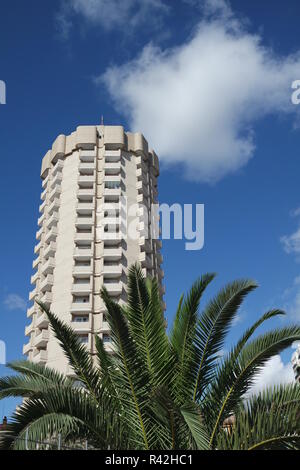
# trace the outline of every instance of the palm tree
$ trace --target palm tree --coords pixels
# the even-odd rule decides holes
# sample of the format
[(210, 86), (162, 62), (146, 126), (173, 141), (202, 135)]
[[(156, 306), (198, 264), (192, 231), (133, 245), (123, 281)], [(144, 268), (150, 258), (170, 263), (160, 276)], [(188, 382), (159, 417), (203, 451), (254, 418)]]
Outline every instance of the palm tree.
[(128, 304), (122, 307), (111, 299), (104, 288), (101, 293), (107, 311), (106, 315), (110, 326), (114, 355), (107, 352), (100, 338), (96, 337), (96, 356), (92, 358), (71, 328), (63, 323), (43, 305), (39, 304), (48, 316), (52, 328), (77, 377), (71, 378), (45, 367), (26, 361), (9, 364), (17, 374), (0, 379), (0, 398), (15, 396), (24, 397), (23, 403), (16, 411), (8, 428), (1, 438), (2, 448), (24, 449), (25, 435), (30, 448), (36, 448), (36, 441), (43, 441), (60, 434), (66, 444), (87, 439), (90, 446), (99, 449), (149, 449), (153, 450), (182, 449), (300, 449), (300, 426), (299, 419), (300, 387), (296, 385), (279, 386), (247, 399), (244, 398), (258, 373), (270, 358), (300, 339), (300, 326), (292, 326), (279, 328), (252, 338), (257, 329), (267, 320), (285, 313), (280, 310), (272, 310), (263, 315), (242, 337), (225, 357), (220, 358), (220, 353), (229, 330), (243, 300), (257, 285), (249, 280), (240, 280), (227, 285), (199, 314), (199, 304), (204, 291), (214, 278), (214, 274), (206, 274), (196, 281), (187, 295), (181, 297), (170, 335), (167, 335), (157, 280), (144, 279), (139, 266), (132, 266), (129, 272), (128, 285)]

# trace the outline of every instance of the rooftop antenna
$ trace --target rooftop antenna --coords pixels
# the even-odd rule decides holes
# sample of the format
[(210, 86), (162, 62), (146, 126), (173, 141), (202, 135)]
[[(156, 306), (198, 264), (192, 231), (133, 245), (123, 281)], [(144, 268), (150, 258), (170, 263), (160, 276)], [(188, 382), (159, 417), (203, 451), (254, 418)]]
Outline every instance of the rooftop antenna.
[(101, 119), (101, 125), (104, 126), (104, 118), (102, 114)]

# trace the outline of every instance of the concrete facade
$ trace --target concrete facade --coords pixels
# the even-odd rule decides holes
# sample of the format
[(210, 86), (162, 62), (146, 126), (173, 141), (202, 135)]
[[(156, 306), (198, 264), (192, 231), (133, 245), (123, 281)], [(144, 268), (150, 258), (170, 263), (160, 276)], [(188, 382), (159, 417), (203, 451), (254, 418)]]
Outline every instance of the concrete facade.
[(296, 381), (300, 383), (300, 345), (299, 345), (296, 351), (293, 353), (291, 362), (292, 362), (293, 369), (295, 376)]
[[(27, 315), (31, 322), (24, 332), (29, 340), (22, 350), (29, 359), (56, 369), (66, 374), (72, 374), (68, 363), (50, 329), (48, 320), (35, 303), (35, 299), (41, 300), (66, 323), (72, 326), (92, 355), (96, 352), (94, 340), (96, 333), (102, 337), (108, 351), (112, 351), (108, 324), (105, 318), (105, 309), (99, 293), (103, 284), (118, 303), (126, 302), (127, 269), (135, 262), (140, 262), (145, 275), (156, 277), (160, 284), (162, 303), (164, 293), (161, 248), (161, 242), (154, 238), (145, 237), (144, 232), (146, 221), (142, 207), (149, 211), (152, 203), (157, 203), (157, 179), (159, 175), (159, 164), (157, 155), (151, 150), (142, 134), (126, 133), (122, 126), (81, 126), (69, 136), (60, 135), (43, 159), (41, 171), (42, 185), (40, 216), (38, 220), (37, 243), (34, 250), (36, 257), (33, 263), (34, 274), (31, 280), (34, 287), (28, 298), (34, 303), (28, 310)], [(123, 237), (120, 202), (125, 195), (128, 207), (137, 207), (126, 223), (136, 223), (137, 237)], [(102, 235), (108, 231), (113, 237)]]

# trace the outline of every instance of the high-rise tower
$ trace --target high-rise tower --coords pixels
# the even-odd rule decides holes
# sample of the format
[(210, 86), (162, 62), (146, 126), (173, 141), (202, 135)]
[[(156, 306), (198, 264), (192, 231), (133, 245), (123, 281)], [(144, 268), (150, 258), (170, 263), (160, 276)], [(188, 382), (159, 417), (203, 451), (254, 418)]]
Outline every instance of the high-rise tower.
[[(38, 298), (65, 322), (71, 325), (91, 353), (95, 353), (94, 337), (96, 333), (102, 337), (107, 349), (111, 349), (108, 323), (106, 322), (104, 306), (99, 294), (103, 284), (114, 299), (121, 303), (126, 301), (126, 289), (128, 268), (134, 263), (139, 262), (147, 276), (157, 277), (160, 284), (162, 298), (164, 293), (161, 249), (161, 242), (149, 233), (149, 237), (145, 236), (145, 230), (149, 220), (145, 215), (157, 201), (157, 179), (159, 175), (159, 162), (155, 152), (148, 149), (148, 144), (142, 134), (125, 132), (122, 126), (81, 126), (69, 136), (60, 135), (43, 159), (41, 172), (42, 186), (39, 225), (35, 250), (36, 258), (33, 263), (34, 274), (31, 280), (34, 287), (28, 298), (33, 302), (27, 314), (31, 321), (25, 332), (29, 340), (23, 351), (31, 361), (45, 364), (67, 374), (71, 373), (68, 363), (50, 329), (47, 318), (33, 301)], [(124, 231), (122, 225), (135, 223), (137, 236), (123, 236)], [(124, 217), (121, 200), (126, 201), (131, 217)]]
[(296, 351), (293, 353), (291, 363), (292, 361), (292, 365), (295, 376), (296, 381), (300, 383), (300, 345), (299, 345)]

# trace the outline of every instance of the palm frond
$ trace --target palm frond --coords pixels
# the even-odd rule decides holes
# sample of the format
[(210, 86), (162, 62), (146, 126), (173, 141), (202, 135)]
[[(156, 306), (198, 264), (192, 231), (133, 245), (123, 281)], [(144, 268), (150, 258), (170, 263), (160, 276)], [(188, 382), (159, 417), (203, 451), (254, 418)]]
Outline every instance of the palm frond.
[(249, 280), (236, 281), (226, 286), (208, 305), (200, 317), (198, 322), (196, 334), (196, 349), (198, 368), (196, 375), (193, 393), (193, 400), (199, 400), (202, 394), (214, 376), (216, 362), (218, 358), (218, 352), (222, 349), (226, 335), (236, 315), (241, 304), (246, 296), (257, 287), (256, 282)]

